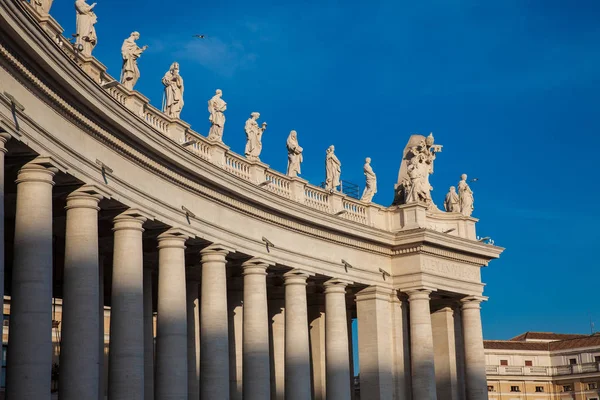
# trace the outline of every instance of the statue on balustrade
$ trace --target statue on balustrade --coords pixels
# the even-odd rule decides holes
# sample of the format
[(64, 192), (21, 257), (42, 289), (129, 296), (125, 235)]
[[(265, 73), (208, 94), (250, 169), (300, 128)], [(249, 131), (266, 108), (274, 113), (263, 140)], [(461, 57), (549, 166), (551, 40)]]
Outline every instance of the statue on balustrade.
[(91, 56), (93, 50), (97, 43), (97, 37), (94, 25), (97, 23), (97, 17), (93, 10), (97, 3), (95, 3), (88, 5), (85, 0), (75, 0), (76, 18), (76, 44), (79, 49), (80, 53), (86, 56)]
[(425, 204), (431, 212), (438, 210), (433, 201), (431, 195), (433, 188), (429, 182), (429, 175), (434, 173), (433, 164), (437, 153), (441, 152), (443, 146), (434, 144), (434, 138), (431, 133), (427, 138), (422, 135), (411, 135), (410, 139), (403, 152), (403, 157), (399, 172), (398, 181), (395, 187), (395, 194), (394, 205), (400, 205), (420, 202)]
[(460, 212), (459, 198), (457, 193), (456, 192), (456, 188), (453, 186), (451, 186), (445, 198), (444, 204), (444, 208), (446, 212)]
[(215, 95), (209, 100), (208, 105), (208, 110), (210, 114), (209, 119), (211, 123), (211, 127), (208, 135), (208, 139), (216, 141), (222, 142), (225, 119), (224, 111), (226, 110), (227, 106), (226, 102), (222, 98), (222, 91), (219, 89), (217, 89)]
[(303, 154), (302, 156), (303, 148), (298, 144), (297, 133), (295, 130), (292, 130), (289, 135), (287, 140), (288, 160), (287, 172), (287, 176), (294, 177), (298, 176), (301, 172), (301, 163), (303, 160)]
[(341, 170), (341, 163), (334, 153), (335, 148), (332, 144), (326, 151), (326, 177), (325, 188), (330, 191), (335, 191), (340, 184)]
[(43, 15), (48, 14), (52, 6), (53, 0), (31, 0), (30, 3), (37, 12), (41, 15)]
[(137, 64), (137, 60), (148, 47), (147, 44), (141, 48), (135, 42), (140, 38), (140, 34), (137, 32), (132, 32), (130, 36), (124, 41), (121, 49), (122, 53), (123, 62), (121, 76), (121, 83), (128, 89), (132, 91), (140, 76), (140, 72)]
[(473, 193), (467, 182), (467, 175), (462, 173), (461, 179), (458, 185), (459, 202), (460, 206), (460, 211), (463, 215), (467, 216), (471, 216), (474, 209), (474, 200)]
[(163, 99), (163, 111), (169, 118), (179, 118), (184, 104), (183, 96), (184, 92), (184, 83), (182, 78), (179, 73), (179, 64), (175, 61), (162, 79), (162, 82), (165, 87), (165, 91)]
[(377, 192), (377, 182), (376, 175), (373, 170), (371, 166), (371, 158), (367, 157), (363, 168), (366, 179), (366, 183), (365, 188), (362, 195), (361, 200), (362, 201), (370, 203), (373, 197)]
[(261, 141), (263, 132), (267, 129), (267, 123), (263, 122), (260, 128), (257, 122), (261, 115), (257, 112), (252, 112), (250, 118), (246, 121), (245, 126), (245, 130), (247, 138), (247, 141), (245, 149), (245, 155), (249, 160), (254, 161), (260, 161), (259, 157), (262, 150), (262, 141)]

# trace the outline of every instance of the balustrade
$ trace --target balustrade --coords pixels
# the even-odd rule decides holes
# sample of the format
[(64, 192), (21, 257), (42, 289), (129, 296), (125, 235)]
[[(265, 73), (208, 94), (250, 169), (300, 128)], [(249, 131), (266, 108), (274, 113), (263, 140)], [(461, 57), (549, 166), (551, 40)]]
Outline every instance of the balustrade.
[(367, 223), (366, 206), (365, 206), (357, 201), (352, 200), (349, 198), (343, 199), (343, 208), (347, 213), (341, 214), (342, 218), (365, 224)]
[(225, 155), (225, 170), (233, 174), (246, 180), (250, 181), (251, 177), (250, 168), (250, 163), (245, 159), (235, 153), (227, 152)]
[(290, 179), (284, 175), (268, 169), (265, 173), (265, 180), (272, 183), (265, 185), (265, 189), (272, 192), (287, 198), (291, 198)]
[(329, 212), (329, 197), (328, 193), (324, 190), (313, 186), (306, 186), (305, 191), (305, 205), (322, 211)]
[(168, 128), (169, 122), (161, 111), (148, 104), (147, 104), (144, 110), (143, 116), (144, 120), (157, 130), (162, 133), (166, 134), (168, 132)]

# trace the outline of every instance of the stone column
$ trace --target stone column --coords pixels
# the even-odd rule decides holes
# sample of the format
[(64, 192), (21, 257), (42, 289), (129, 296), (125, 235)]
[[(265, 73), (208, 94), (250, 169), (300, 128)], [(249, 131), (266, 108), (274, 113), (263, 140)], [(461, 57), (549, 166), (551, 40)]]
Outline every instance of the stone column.
[(324, 283), (325, 289), (325, 339), (326, 343), (325, 347), (326, 355), (326, 396), (327, 400), (346, 400), (350, 398), (350, 388), (348, 383), (350, 379), (348, 345), (348, 339), (346, 309), (345, 290), (349, 282), (337, 279), (332, 279)]
[(98, 304), (100, 284), (99, 279), (98, 214), (99, 209), (98, 204), (103, 197), (92, 188), (83, 187), (67, 196), (66, 213), (66, 224), (63, 296), (59, 385), (61, 400), (93, 399), (99, 392), (100, 370), (101, 362), (98, 337), (101, 316), (98, 309)]
[(460, 304), (454, 304), (453, 308), (454, 314), (455, 342), (457, 365), (458, 396), (458, 400), (466, 400), (465, 367), (465, 360), (464, 343), (461, 310)]
[(485, 359), (480, 311), (480, 303), (487, 299), (484, 297), (471, 296), (462, 300), (462, 315), (465, 359), (467, 400), (487, 400), (488, 396), (487, 389), (487, 382), (485, 368)]
[(242, 350), (243, 324), (243, 283), (241, 278), (236, 277), (230, 279), (228, 286), (228, 305), (229, 358), (230, 400), (242, 400), (243, 382), (243, 372), (242, 367), (243, 363)]
[(146, 219), (138, 210), (129, 210), (114, 218), (114, 236), (113, 269), (111, 303), (109, 366), (109, 400), (144, 400), (144, 331), (143, 258), (142, 235), (144, 230), (142, 226)]
[(374, 399), (392, 399), (394, 394), (393, 357), (392, 340), (390, 336), (392, 332), (390, 298), (393, 290), (376, 286), (371, 286), (359, 292), (356, 297), (358, 324), (358, 344), (360, 372), (360, 384), (361, 392)]
[(310, 352), (308, 328), (308, 322), (307, 295), (306, 290), (308, 274), (302, 271), (293, 270), (284, 274), (285, 298), (285, 400), (311, 400)]
[(172, 228), (158, 236), (159, 264), (157, 307), (156, 371), (155, 400), (188, 400), (188, 362), (186, 282), (185, 259), (185, 242), (190, 236), (177, 228)]
[[(5, 242), (4, 227), (5, 223), (4, 214), (4, 196), (5, 170), (4, 166), (5, 160), (5, 155), (7, 152), (5, 145), (11, 137), (7, 132), (0, 132), (0, 223), (2, 227), (0, 230), (0, 309), (3, 310), (4, 286), (5, 255)], [(2, 322), (3, 315), (0, 319), (0, 322)]]
[(188, 369), (188, 400), (199, 400), (200, 396), (200, 347), (199, 314), (199, 282), (191, 280), (187, 282), (187, 341)]
[(268, 301), (269, 305), (269, 337), (271, 384), (271, 400), (285, 400), (285, 302), (284, 295), (277, 296), (274, 289), (267, 293), (270, 297)]
[[(314, 400), (325, 400), (326, 393), (325, 392), (326, 384), (325, 380), (326, 376), (325, 349), (325, 323), (324, 306), (317, 304), (309, 306), (309, 314), (310, 328), (309, 332), (310, 340), (310, 350), (312, 377), (312, 394)], [(312, 301), (319, 297), (319, 295), (313, 294), (311, 297)]]
[(411, 348), (411, 363), (412, 381), (413, 399), (418, 400), (437, 400), (434, 361), (433, 341), (430, 308), (430, 296), (431, 290), (425, 289), (407, 291), (410, 307), (410, 326)]
[(200, 363), (201, 399), (212, 399), (229, 400), (229, 374), (227, 294), (226, 263), (226, 255), (232, 250), (224, 246), (217, 244), (212, 244), (200, 252), (202, 257), (201, 307), (200, 316), (201, 342)]
[(436, 383), (438, 400), (458, 400), (458, 390), (457, 367), (455, 340), (454, 317), (452, 307), (446, 307), (433, 313), (431, 317), (432, 322)]
[(16, 182), (17, 187), (13, 267), (12, 274), (11, 309), (9, 347), (7, 365), (7, 379), (6, 396), (12, 400), (49, 400), (51, 387), (52, 349), (52, 269), (53, 265), (52, 248), (52, 195), (53, 177), (57, 170), (33, 163), (28, 163), (20, 169)]
[(270, 263), (260, 258), (253, 258), (242, 265), (243, 270), (244, 286), (243, 294), (244, 298), (243, 314), (243, 396), (244, 400), (270, 400), (270, 370), (268, 309), (266, 283), (266, 270)]
[(145, 266), (143, 270), (143, 296), (144, 308), (143, 315), (144, 335), (143, 339), (144, 343), (144, 400), (154, 400), (154, 350), (155, 346), (154, 339), (153, 302), (153, 274), (152, 270), (149, 266)]

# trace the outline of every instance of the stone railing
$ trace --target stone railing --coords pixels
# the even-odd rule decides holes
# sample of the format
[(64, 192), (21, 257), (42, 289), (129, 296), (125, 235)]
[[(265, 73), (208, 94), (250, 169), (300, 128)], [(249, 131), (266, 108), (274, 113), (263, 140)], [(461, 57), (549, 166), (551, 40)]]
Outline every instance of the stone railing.
[(311, 185), (307, 185), (304, 190), (304, 204), (308, 206), (325, 212), (329, 212), (330, 208), (329, 203), (329, 195), (327, 191), (323, 189)]
[(224, 169), (229, 172), (241, 178), (249, 181), (251, 180), (250, 163), (249, 161), (237, 154), (232, 152), (227, 152), (225, 155), (225, 160)]
[(211, 161), (211, 145), (209, 141), (204, 137), (194, 131), (188, 130), (185, 135), (185, 142), (192, 142), (186, 145), (187, 148), (201, 158), (207, 161)]
[(364, 224), (368, 223), (367, 222), (367, 208), (364, 203), (350, 198), (346, 198), (342, 200), (343, 210), (347, 211), (341, 215), (343, 218)]
[(164, 114), (160, 111), (154, 107), (149, 104), (145, 104), (143, 116), (144, 120), (151, 126), (160, 132), (166, 134), (168, 133), (169, 122)]
[(491, 375), (531, 376), (557, 376), (578, 374), (600, 372), (600, 363), (592, 362), (594, 363), (588, 363), (572, 365), (554, 366), (486, 366), (486, 374)]
[(267, 190), (287, 198), (291, 198), (291, 181), (289, 177), (280, 173), (268, 169), (265, 173), (265, 182), (270, 182), (269, 184), (265, 184), (264, 187)]
[(120, 103), (125, 106), (128, 95), (127, 93), (121, 85), (116, 85), (118, 86), (113, 86), (107, 89), (108, 93)]

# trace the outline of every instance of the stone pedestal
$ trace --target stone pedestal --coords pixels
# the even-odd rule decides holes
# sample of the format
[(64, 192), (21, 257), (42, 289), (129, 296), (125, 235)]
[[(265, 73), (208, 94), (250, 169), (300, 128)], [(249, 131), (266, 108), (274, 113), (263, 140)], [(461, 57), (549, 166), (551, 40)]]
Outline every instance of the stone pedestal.
[(29, 163), (22, 167), (17, 178), (17, 192), (15, 224), (14, 253), (12, 275), (11, 308), (9, 347), (7, 365), (7, 381), (6, 396), (12, 400), (49, 400), (51, 396), (52, 338), (52, 244), (52, 194), (53, 180), (56, 170), (33, 163)]
[(114, 219), (114, 234), (113, 271), (111, 305), (111, 315), (109, 363), (109, 400), (144, 400), (144, 303), (142, 234), (144, 230), (142, 226), (146, 219), (143, 215), (135, 210), (129, 210)]
[(66, 218), (64, 281), (62, 312), (60, 367), (60, 375), (61, 400), (93, 399), (99, 393), (100, 371), (99, 367), (102, 363), (97, 336), (100, 329), (100, 315), (98, 308), (99, 291), (100, 287), (99, 276), (98, 221), (99, 202), (102, 196), (93, 190), (84, 187), (67, 196)]
[(462, 315), (466, 373), (466, 384), (467, 400), (487, 400), (488, 396), (487, 389), (487, 382), (485, 368), (485, 357), (483, 343), (482, 328), (480, 312), (480, 303), (486, 298), (471, 296), (462, 300)]

